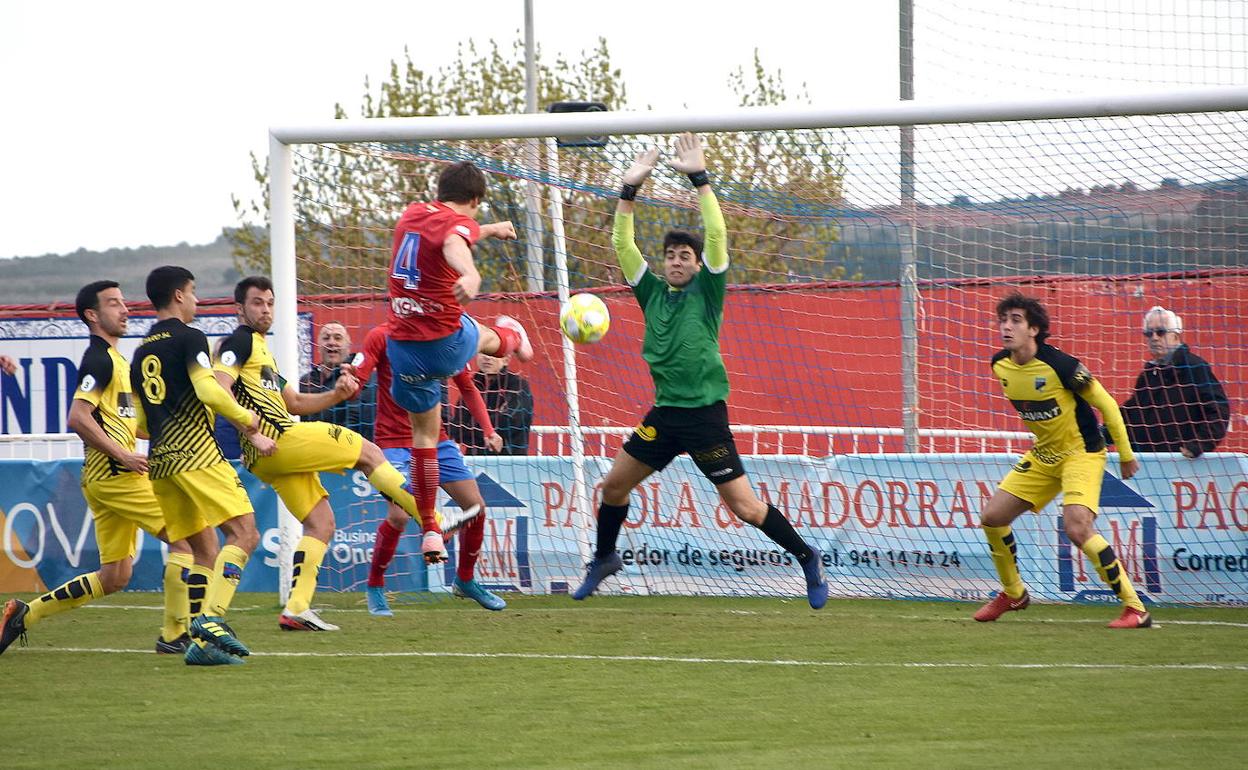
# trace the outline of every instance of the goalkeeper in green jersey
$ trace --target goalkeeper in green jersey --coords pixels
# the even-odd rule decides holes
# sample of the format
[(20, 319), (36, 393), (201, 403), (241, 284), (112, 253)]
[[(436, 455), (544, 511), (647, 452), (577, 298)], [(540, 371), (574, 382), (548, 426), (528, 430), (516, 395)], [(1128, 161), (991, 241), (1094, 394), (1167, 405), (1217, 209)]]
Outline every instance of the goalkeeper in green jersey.
[(747, 478), (729, 426), (726, 400), (730, 387), (718, 344), (729, 263), (725, 222), (708, 178), (700, 139), (691, 133), (678, 136), (670, 166), (687, 175), (698, 192), (706, 243), (690, 232), (672, 230), (664, 236), (663, 279), (651, 272), (634, 241), (633, 200), (659, 159), (656, 148), (640, 153), (625, 174), (614, 221), (613, 242), (623, 273), (646, 319), (643, 353), (656, 387), (655, 405), (638, 424), (616, 458), (603, 483), (594, 558), (588, 563), (585, 580), (572, 595), (578, 601), (591, 595), (605, 578), (621, 570), (624, 562), (615, 547), (622, 524), (626, 520), (631, 492), (652, 474), (665, 468), (676, 456), (687, 452), (705, 477), (715, 485), (723, 502), (738, 518), (753, 525), (797, 559), (804, 572), (810, 605), (817, 610), (825, 604), (828, 593), (819, 551), (806, 543), (779, 510), (757, 498)]

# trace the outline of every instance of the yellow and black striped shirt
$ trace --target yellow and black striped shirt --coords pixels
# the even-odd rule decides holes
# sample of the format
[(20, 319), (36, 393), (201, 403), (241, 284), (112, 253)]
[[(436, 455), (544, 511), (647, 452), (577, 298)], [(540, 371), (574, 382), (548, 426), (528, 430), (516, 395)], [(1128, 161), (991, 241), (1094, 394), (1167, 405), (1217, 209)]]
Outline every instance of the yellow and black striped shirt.
[[(77, 385), (73, 399), (85, 401), (92, 406), (92, 416), (107, 436), (129, 451), (135, 451), (138, 419), (129, 377), (129, 364), (117, 349), (97, 335), (91, 335), (88, 347), (79, 364)], [(111, 478), (131, 471), (103, 452), (84, 443), (85, 457), (81, 480), (85, 483)]]
[[(260, 416), (260, 432), (276, 441), (294, 422), (291, 417), (282, 394), (287, 382), (280, 374), (275, 360), (263, 335), (246, 325), (240, 325), (219, 347), (213, 369), (227, 374), (234, 379), (232, 393), (239, 404)], [(242, 446), (245, 465), (250, 467), (258, 457), (253, 446), (248, 442), (243, 442)]]
[(150, 437), (149, 460), (149, 475), (154, 479), (166, 478), (180, 473), (209, 467), (225, 460), (213, 434), (213, 414), (196, 392), (195, 379), (212, 378), (208, 341), (203, 332), (188, 326), (180, 320), (171, 318), (155, 323), (136, 352), (131, 367), (131, 384), (142, 405)]

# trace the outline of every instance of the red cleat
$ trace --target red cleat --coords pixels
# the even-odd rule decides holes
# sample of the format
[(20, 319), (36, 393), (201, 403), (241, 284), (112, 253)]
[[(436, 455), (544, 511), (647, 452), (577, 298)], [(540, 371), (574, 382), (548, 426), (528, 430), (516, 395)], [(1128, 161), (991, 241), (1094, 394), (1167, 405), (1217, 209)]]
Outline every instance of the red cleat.
[(974, 620), (981, 622), (989, 622), (997, 620), (1000, 616), (1010, 611), (1017, 611), (1025, 609), (1030, 605), (1030, 596), (1025, 590), (1022, 596), (1016, 599), (1010, 597), (1002, 590), (995, 598), (980, 608), (974, 615)]
[(1109, 628), (1122, 629), (1148, 628), (1152, 626), (1152, 621), (1151, 614), (1146, 611), (1141, 611), (1130, 607), (1126, 607), (1119, 618), (1107, 624)]
[(514, 353), (517, 359), (522, 362), (528, 362), (534, 358), (534, 349), (523, 326), (518, 320), (506, 315), (499, 315), (494, 322), (496, 326), (512, 330), (518, 335), (520, 342)]

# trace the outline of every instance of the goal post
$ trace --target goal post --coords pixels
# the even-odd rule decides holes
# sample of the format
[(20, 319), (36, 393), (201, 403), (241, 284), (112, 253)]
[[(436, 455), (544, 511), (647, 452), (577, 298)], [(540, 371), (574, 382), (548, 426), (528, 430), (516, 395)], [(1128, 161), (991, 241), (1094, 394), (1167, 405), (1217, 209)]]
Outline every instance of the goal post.
[[(391, 227), (404, 203), (428, 197), (428, 180), (442, 163), (473, 159), (498, 191), (484, 219), (511, 219), (522, 233), (516, 253), (482, 244), (486, 292), (469, 313), (519, 315), (533, 335), (541, 361), (520, 370), (534, 383), (534, 440), (526, 458), (468, 457), (516, 508), (496, 535), (529, 570), (521, 591), (559, 591), (576, 578), (592, 537), (595, 484), (654, 392), (639, 351), (643, 327), (610, 252), (610, 217), (620, 174), (639, 148), (687, 130), (706, 135), (711, 176), (730, 225), (731, 270), (722, 341), (734, 394), (728, 399), (751, 481), (827, 554), (834, 594), (978, 599), (995, 581), (977, 525), (978, 507), (1023, 448), (1021, 424), (987, 367), (998, 343), (991, 328), (993, 303), (1013, 287), (1041, 297), (1054, 316), (1056, 344), (1085, 361), (1121, 404), (1147, 358), (1139, 330), (1142, 310), (1163, 304), (1186, 318), (1191, 348), (1211, 361), (1235, 409), (1241, 408), (1248, 364), (1225, 319), (1248, 308), (1248, 246), (1235, 234), (1248, 223), (1247, 87), (971, 103), (903, 102), (842, 109), (747, 108), (715, 113), (574, 113), (347, 120), (272, 128), (269, 158), (272, 270), (277, 298), (274, 354), (287, 377), (299, 371), (296, 326), (299, 296), (318, 296), (325, 314), (352, 318), (357, 342), (382, 313)], [(1248, 442), (1235, 421), (1218, 451), (1187, 466), (1173, 453), (1141, 457), (1157, 477), (1124, 485), (1106, 477), (1101, 533), (1124, 550), (1153, 600), (1191, 603), (1248, 600), (1226, 566), (1248, 550), (1248, 484), (1240, 485)], [(633, 557), (616, 590), (668, 593), (789, 595), (800, 590), (800, 574), (767, 561), (765, 542), (732, 522), (690, 463), (681, 460), (638, 494), (622, 543)], [(1046, 566), (1035, 575), (1039, 599), (1096, 598), (1096, 576), (1059, 532), (1051, 508), (1019, 523), (1023, 541)], [(668, 227), (699, 227), (696, 200), (679, 176), (660, 169), (638, 199), (638, 243), (653, 258)], [(574, 347), (555, 331), (559, 303), (574, 291), (596, 291), (612, 309), (612, 332), (594, 347)], [(914, 127), (914, 202), (903, 200), (900, 127)], [(647, 553), (690, 554), (695, 550), (715, 565), (654, 563)], [(606, 148), (559, 148), (556, 137), (608, 136)], [(542, 527), (560, 529), (561, 545), (543, 541)], [(524, 256), (544, 255), (539, 277)], [(968, 565), (940, 564), (953, 553)]]

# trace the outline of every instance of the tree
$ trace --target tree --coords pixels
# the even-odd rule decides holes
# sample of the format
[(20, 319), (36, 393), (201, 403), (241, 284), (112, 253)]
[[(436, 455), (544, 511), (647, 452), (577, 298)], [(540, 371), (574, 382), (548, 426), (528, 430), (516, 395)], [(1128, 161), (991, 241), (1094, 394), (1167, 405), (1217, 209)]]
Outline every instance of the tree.
[[(490, 173), (486, 220), (509, 219), (517, 224), (520, 245), (483, 241), (476, 252), (486, 291), (521, 292), (525, 286), (522, 256), (527, 239), (540, 238), (545, 255), (553, 251), (550, 226), (537, 233), (524, 228), (526, 176), (532, 175), (531, 142), (517, 140), (299, 146), (295, 156), (296, 253), (299, 259), (299, 293), (370, 292), (382, 288), (390, 259), (393, 222), (410, 201), (430, 198), (437, 170), (448, 161), (471, 159)], [(708, 160), (723, 191), (735, 262), (746, 269), (737, 280), (782, 282), (788, 275), (827, 277), (827, 246), (837, 238), (830, 205), (839, 202), (843, 170), (837, 145), (807, 132), (708, 136)], [(364, 118), (518, 113), (524, 111), (524, 49), (519, 40), (506, 50), (491, 40), (482, 51), (470, 40), (459, 47), (454, 61), (431, 73), (416, 66), (407, 50), (375, 91), (367, 79), (359, 113)], [(559, 151), (557, 179), (543, 142), (538, 151), (538, 176), (561, 191), (572, 281), (577, 287), (621, 280), (609, 240), (619, 174), (639, 148), (663, 137), (614, 137), (608, 148), (570, 148)], [(611, 110), (628, 107), (622, 72), (613, 66), (605, 38), (573, 60), (560, 56), (548, 65), (537, 51), (538, 103), (589, 99), (606, 102)], [(270, 263), (267, 226), (268, 214), (267, 170), (253, 154), (251, 163), (260, 194), (250, 202), (232, 201), (242, 227), (226, 230), (240, 272), (265, 271)], [(739, 70), (731, 82), (743, 105), (781, 104), (787, 99), (779, 73), (769, 75), (755, 52), (752, 81)], [(639, 223), (639, 241), (660, 242), (669, 220), (697, 205), (686, 183), (678, 193), (669, 174), (667, 189), (676, 207)], [(335, 105), (335, 118), (348, 117), (342, 105)]]

